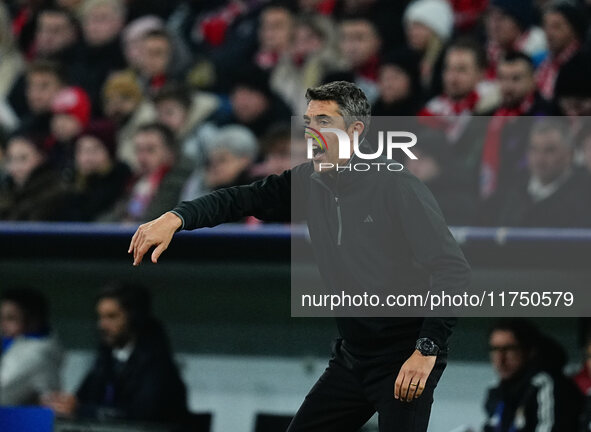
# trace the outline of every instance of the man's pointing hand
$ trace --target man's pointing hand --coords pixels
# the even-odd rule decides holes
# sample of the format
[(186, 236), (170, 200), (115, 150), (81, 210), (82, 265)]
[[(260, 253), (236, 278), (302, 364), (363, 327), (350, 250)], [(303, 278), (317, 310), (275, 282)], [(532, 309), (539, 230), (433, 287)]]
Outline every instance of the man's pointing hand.
[(128, 253), (133, 253), (134, 258), (133, 265), (136, 266), (140, 264), (145, 254), (154, 246), (156, 247), (151, 256), (152, 263), (156, 263), (161, 254), (168, 248), (174, 234), (182, 225), (182, 220), (172, 212), (167, 212), (158, 218), (150, 222), (140, 225), (132, 238), (128, 251)]

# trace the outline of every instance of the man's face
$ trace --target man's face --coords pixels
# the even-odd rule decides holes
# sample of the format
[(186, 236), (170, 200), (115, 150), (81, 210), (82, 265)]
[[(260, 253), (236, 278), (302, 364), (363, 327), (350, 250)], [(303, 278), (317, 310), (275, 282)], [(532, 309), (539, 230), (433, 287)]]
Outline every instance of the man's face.
[(497, 73), (504, 107), (517, 107), (535, 88), (535, 81), (533, 72), (528, 63), (522, 60), (510, 62), (503, 62), (499, 65)]
[(21, 186), (28, 180), (32, 172), (43, 163), (43, 157), (32, 143), (22, 138), (16, 137), (8, 142), (7, 157), (7, 164), (8, 172), (16, 185)]
[(269, 106), (269, 102), (266, 96), (262, 92), (241, 86), (235, 88), (231, 95), (231, 104), (234, 113), (240, 122), (244, 124), (248, 124), (252, 122), (262, 115)]
[(123, 123), (131, 116), (140, 103), (134, 98), (120, 93), (113, 93), (104, 99), (104, 111), (106, 116), (110, 119), (119, 124)]
[(558, 103), (560, 108), (565, 115), (570, 117), (587, 116), (591, 116), (591, 97), (584, 97), (570, 96), (564, 97), (558, 97)]
[(380, 46), (380, 42), (379, 38), (371, 24), (367, 21), (363, 20), (357, 20), (353, 21), (345, 21), (341, 26), (340, 50), (352, 67), (359, 67), (366, 63), (371, 57), (377, 54)]
[(143, 74), (148, 77), (152, 77), (164, 74), (167, 72), (172, 56), (172, 50), (169, 41), (163, 37), (148, 36), (142, 40), (140, 67)]
[(322, 38), (317, 35), (310, 27), (304, 24), (299, 24), (296, 28), (294, 34), (294, 39), (291, 51), (294, 56), (306, 59), (309, 55), (320, 52), (323, 48), (325, 44)]
[(391, 103), (402, 100), (409, 96), (411, 89), (411, 82), (409, 76), (400, 68), (394, 65), (385, 65), (380, 68), (378, 79), (378, 86), (382, 100), (387, 103)]
[(550, 51), (555, 55), (559, 53), (576, 39), (576, 35), (568, 22), (563, 15), (557, 12), (548, 11), (543, 18), (543, 26)]
[(29, 108), (33, 113), (37, 114), (49, 112), (51, 109), (52, 100), (62, 87), (62, 84), (55, 74), (44, 72), (32, 72), (27, 77), (26, 95)]
[(83, 126), (77, 118), (69, 114), (63, 113), (57, 113), (52, 116), (51, 123), (51, 132), (57, 140), (65, 142), (75, 138), (83, 131)]
[(498, 8), (492, 7), (488, 12), (486, 18), (486, 27), (488, 39), (495, 42), (505, 49), (511, 49), (518, 38), (521, 34), (521, 30), (515, 20)]
[(282, 52), (289, 47), (292, 36), (293, 29), (292, 18), (289, 12), (282, 8), (271, 8), (263, 12), (261, 19), (261, 24), (259, 32), (259, 39), (261, 48), (266, 51), (277, 52)]
[(65, 14), (49, 11), (41, 13), (39, 17), (35, 39), (35, 44), (38, 54), (42, 57), (46, 57), (58, 53), (75, 42), (76, 38), (76, 33), (74, 28)]
[(135, 151), (141, 175), (148, 175), (153, 173), (162, 166), (172, 164), (174, 159), (174, 155), (164, 142), (164, 138), (156, 131), (144, 131), (136, 134), (134, 138)]
[(117, 348), (124, 347), (131, 339), (131, 335), (129, 321), (127, 314), (118, 301), (112, 298), (103, 298), (97, 304), (96, 309), (98, 321), (98, 325), (101, 341), (110, 347)]
[(23, 313), (16, 303), (9, 301), (3, 301), (0, 305), (0, 335), (3, 337), (15, 337), (25, 333), (25, 322)]
[[(334, 128), (346, 131), (349, 136), (350, 141), (349, 156), (345, 159), (339, 159), (339, 145), (337, 136), (332, 133), (322, 134), (327, 144), (325, 153), (315, 142), (313, 146), (313, 162), (315, 171), (320, 172), (326, 172), (336, 170), (336, 165), (345, 166), (353, 152), (353, 136), (356, 129), (360, 136), (363, 129), (363, 124), (359, 121), (351, 123), (347, 128), (344, 119), (339, 110), (338, 104), (334, 101), (319, 101), (313, 100), (309, 102), (306, 112), (304, 115), (304, 124), (318, 131), (322, 128)], [(327, 168), (327, 165), (320, 166), (320, 164), (333, 164), (333, 168)]]
[(454, 100), (461, 100), (473, 91), (482, 77), (482, 72), (477, 63), (475, 53), (467, 49), (458, 49), (452, 48), (446, 55), (443, 76), (443, 81), (444, 91), (446, 95)]
[(119, 11), (115, 9), (107, 4), (101, 4), (92, 8), (86, 15), (83, 20), (82, 27), (86, 42), (92, 46), (101, 46), (113, 40), (120, 32), (124, 24), (124, 20)]
[(108, 152), (104, 145), (94, 136), (82, 136), (77, 141), (75, 149), (75, 160), (76, 170), (83, 175), (88, 175), (102, 172), (108, 168), (110, 164), (110, 157)]
[(158, 121), (164, 124), (176, 133), (180, 132), (186, 121), (188, 112), (184, 105), (178, 101), (173, 99), (166, 99), (157, 103), (156, 108)]
[(233, 183), (244, 170), (250, 165), (251, 161), (249, 157), (237, 155), (226, 149), (213, 149), (208, 156), (208, 165), (206, 175), (206, 179), (207, 183), (210, 188), (215, 188)]
[(408, 44), (410, 48), (419, 52), (424, 52), (427, 48), (430, 41), (434, 34), (430, 28), (419, 22), (411, 21), (406, 25), (405, 29), (406, 37)]
[(567, 143), (565, 143), (565, 139), (558, 130), (549, 130), (549, 131), (534, 133), (531, 136), (527, 154), (529, 171), (532, 176), (537, 178), (544, 184), (548, 184), (555, 180), (569, 168), (572, 162), (572, 151)]
[(489, 342), (490, 356), (494, 369), (502, 380), (510, 379), (524, 367), (527, 359), (526, 354), (522, 348), (518, 343), (513, 333), (507, 330), (494, 330), (491, 335)]

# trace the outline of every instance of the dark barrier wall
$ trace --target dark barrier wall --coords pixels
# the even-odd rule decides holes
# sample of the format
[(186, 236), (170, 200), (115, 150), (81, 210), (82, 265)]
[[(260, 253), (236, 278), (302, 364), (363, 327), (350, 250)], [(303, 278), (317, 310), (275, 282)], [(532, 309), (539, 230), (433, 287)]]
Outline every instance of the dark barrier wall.
[[(145, 261), (135, 269), (126, 251), (135, 226), (68, 224), (0, 224), (0, 263), (1, 287), (27, 283), (45, 290), (51, 301), (56, 328), (67, 348), (92, 348), (95, 342), (93, 301), (95, 294), (103, 283), (113, 280), (126, 280), (144, 283), (153, 290), (156, 311), (170, 330), (175, 350), (184, 352), (251, 355), (326, 356), (336, 332), (331, 319), (290, 318), (289, 256), (291, 236), (289, 228), (284, 226), (229, 226), (178, 234), (157, 266)], [(454, 232), (474, 270), (473, 280), (477, 286), (526, 288), (530, 286), (564, 287), (570, 284), (591, 284), (591, 270), (587, 264), (591, 249), (591, 230), (537, 230), (456, 228)], [(452, 343), (450, 357), (459, 360), (487, 360), (486, 332), (492, 320), (465, 318), (460, 321)], [(569, 350), (572, 360), (578, 360), (576, 319), (541, 319), (536, 320), (549, 332), (560, 338)], [(305, 242), (305, 234), (296, 230), (295, 241)]]

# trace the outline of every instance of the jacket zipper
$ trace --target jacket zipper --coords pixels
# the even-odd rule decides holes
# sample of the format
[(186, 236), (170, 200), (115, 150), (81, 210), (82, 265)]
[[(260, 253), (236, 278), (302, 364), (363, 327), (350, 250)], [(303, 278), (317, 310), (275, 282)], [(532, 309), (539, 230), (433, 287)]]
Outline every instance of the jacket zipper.
[(342, 223), (341, 210), (338, 196), (335, 196), (336, 207), (337, 213), (338, 228), (337, 237), (337, 245), (339, 246), (341, 245), (342, 233)]

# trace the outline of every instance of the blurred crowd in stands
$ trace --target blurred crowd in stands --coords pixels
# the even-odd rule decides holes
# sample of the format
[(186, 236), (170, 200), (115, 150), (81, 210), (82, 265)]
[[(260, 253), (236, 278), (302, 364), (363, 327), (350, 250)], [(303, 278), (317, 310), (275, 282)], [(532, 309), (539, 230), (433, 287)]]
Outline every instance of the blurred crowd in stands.
[(570, 227), (591, 226), (591, 118), (591, 59), (588, 25), (591, 15), (590, 0), (291, 0), (5, 0), (0, 5), (0, 220), (95, 221), (147, 221), (178, 203), (226, 186), (247, 184), (266, 175), (279, 174), (298, 160), (291, 153), (291, 115), (301, 116), (306, 109), (305, 89), (336, 80), (355, 81), (365, 92), (376, 116), (418, 116), (432, 132), (415, 146), (420, 157), (405, 164), (432, 189), (451, 225)]
[[(4, 290), (0, 295), (0, 334), (2, 344), (0, 378), (0, 405), (40, 405), (50, 408), (60, 418), (105, 421), (151, 422), (163, 424), (177, 424), (182, 430), (191, 430), (193, 416), (187, 408), (187, 389), (173, 355), (173, 351), (162, 323), (153, 315), (150, 291), (141, 286), (127, 283), (112, 283), (103, 287), (94, 300), (99, 341), (94, 359), (74, 393), (64, 393), (61, 380), (65, 351), (55, 330), (51, 325), (48, 301), (40, 291), (24, 287)], [(579, 335), (581, 358), (568, 363), (567, 353), (559, 342), (546, 334), (532, 322), (522, 318), (504, 318), (495, 322), (489, 329), (488, 340), (476, 341), (484, 346), (488, 343), (491, 365), (498, 378), (483, 395), (483, 424), (475, 430), (486, 432), (537, 431), (586, 432), (591, 431), (591, 320), (580, 318)], [(463, 421), (461, 413), (456, 413), (458, 424)]]

